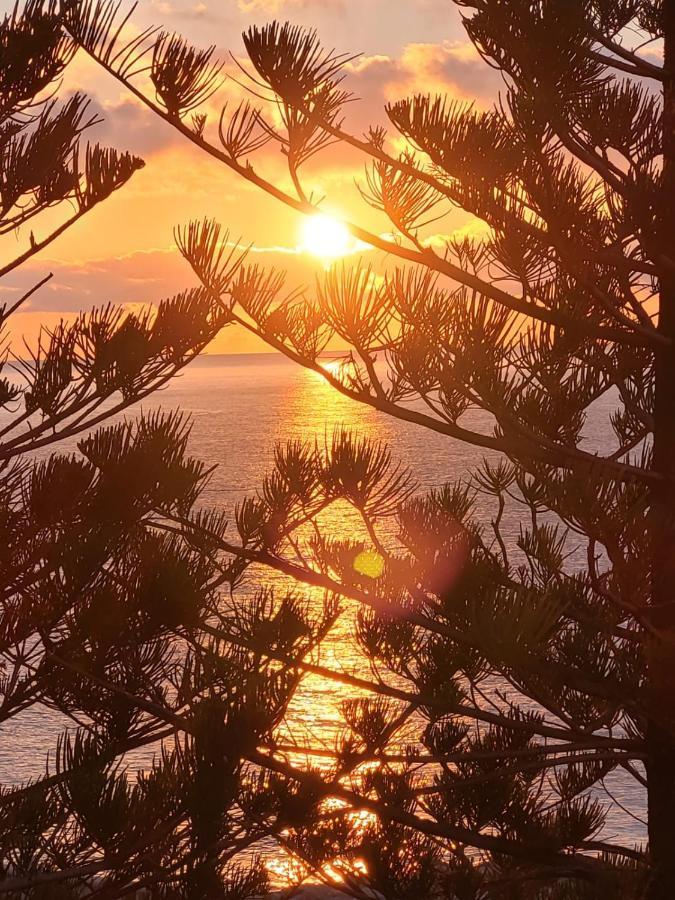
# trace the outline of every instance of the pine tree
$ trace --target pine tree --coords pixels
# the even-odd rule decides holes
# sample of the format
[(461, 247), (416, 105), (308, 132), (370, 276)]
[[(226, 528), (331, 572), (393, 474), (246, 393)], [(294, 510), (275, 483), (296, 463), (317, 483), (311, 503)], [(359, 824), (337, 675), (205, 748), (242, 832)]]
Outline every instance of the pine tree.
[[(178, 233), (180, 248), (209, 293), (229, 317), (295, 362), (321, 375), (336, 391), (393, 417), (500, 455), (500, 462), (483, 461), (468, 483), (446, 485), (425, 497), (413, 496), (385, 449), (340, 433), (327, 448), (296, 444), (281, 449), (259, 495), (238, 511), (238, 538), (213, 535), (222, 549), (360, 603), (358, 637), (374, 678), (347, 680), (364, 689), (364, 699), (344, 707), (346, 732), (325, 775), (291, 766), (279, 752), (267, 764), (316, 793), (317, 817), (298, 823), (288, 840), (314, 868), (329, 860), (342, 867), (352, 896), (419, 897), (644, 897), (655, 900), (675, 897), (675, 678), (673, 665), (675, 554), (675, 187), (675, 1), (667, 0), (455, 0), (475, 48), (505, 79), (500, 100), (487, 112), (451, 98), (421, 95), (390, 104), (386, 111), (402, 153), (379, 126), (358, 138), (344, 124), (349, 57), (322, 49), (316, 33), (277, 23), (244, 34), (255, 100), (223, 113), (215, 136), (197, 105), (218, 87), (214, 49), (198, 51), (177, 35), (146, 33), (126, 45), (114, 20), (118, 7), (94, 1), (70, 4), (69, 29), (85, 50), (195, 146), (291, 208), (312, 216), (320, 207), (302, 186), (302, 166), (335, 140), (362, 152), (369, 166), (363, 199), (390, 219), (391, 239), (349, 222), (353, 236), (388, 254), (393, 265), (379, 281), (367, 267), (334, 266), (312, 290), (285, 295), (283, 276), (242, 264), (235, 279), (222, 262), (222, 232), (213, 222), (195, 223)], [(649, 849), (597, 838), (607, 807), (600, 789), (608, 775), (620, 770), (648, 793)], [(425, 242), (424, 222), (448, 205), (469, 212), (485, 225), (484, 238)], [(338, 499), (352, 504), (367, 528), (368, 543), (324, 533), (316, 517)], [(598, 399), (613, 400), (611, 450), (595, 453), (582, 437)], [(265, 178), (251, 157), (269, 142), (285, 153), (293, 188), (290, 192)], [(321, 365), (320, 353), (336, 335), (351, 351), (338, 374)], [(352, 827), (343, 810), (321, 806), (327, 796), (376, 814), (371, 825)], [(515, 541), (504, 534), (505, 509), (522, 508), (522, 530)], [(492, 520), (481, 527), (474, 510), (482, 494), (494, 501)], [(145, 92), (132, 69), (147, 64), (155, 96)], [(395, 739), (412, 723), (417, 740), (398, 753)], [(381, 539), (390, 516), (397, 520), (397, 546)], [(317, 526), (313, 539), (299, 546), (300, 528), (309, 521)], [(483, 410), (491, 425), (480, 430), (466, 413)], [(327, 679), (346, 680), (342, 673), (313, 665)], [(367, 875), (362, 877), (353, 860), (366, 859)]]
[[(50, 279), (48, 274), (18, 300), (5, 304), (0, 313), (5, 344), (0, 388), (0, 726), (4, 762), (34, 753), (35, 728), (61, 727), (58, 742), (44, 737), (44, 755), (30, 761), (36, 777), (26, 783), (6, 783), (0, 789), (0, 895), (12, 898), (127, 898), (141, 889), (154, 898), (243, 898), (266, 891), (267, 876), (255, 853), (260, 841), (280, 829), (297, 792), (267, 778), (265, 796), (258, 788), (262, 770), (245, 762), (268, 741), (298, 677), (293, 668), (261, 655), (257, 634), (265, 633), (265, 646), (292, 657), (309, 649), (323, 626), (292, 597), (278, 602), (261, 593), (241, 613), (221, 598), (221, 584), (241, 578), (242, 565), (233, 565), (205, 538), (198, 547), (180, 531), (188, 513), (203, 524), (201, 534), (221, 529), (220, 517), (199, 512), (196, 505), (209, 470), (187, 455), (188, 426), (179, 414), (147, 414), (131, 421), (120, 414), (164, 384), (196, 356), (222, 326), (223, 314), (204, 289), (193, 289), (137, 314), (106, 305), (42, 332), (35, 346), (10, 354), (13, 314)], [(0, 229), (20, 249), (0, 267), (2, 277), (15, 270), (133, 176), (143, 161), (84, 141), (83, 134), (94, 121), (81, 94), (58, 101), (59, 79), (78, 48), (65, 30), (62, 11), (54, 0), (29, 0), (0, 20)], [(236, 646), (221, 640), (201, 622), (223, 622), (239, 636)], [(140, 752), (147, 763), (138, 773)]]

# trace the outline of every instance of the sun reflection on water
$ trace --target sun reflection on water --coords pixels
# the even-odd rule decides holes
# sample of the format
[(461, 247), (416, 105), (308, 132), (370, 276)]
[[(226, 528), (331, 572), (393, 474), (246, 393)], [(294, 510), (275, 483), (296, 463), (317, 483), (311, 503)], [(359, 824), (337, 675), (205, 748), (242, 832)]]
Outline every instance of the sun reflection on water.
[[(318, 881), (330, 885), (340, 885), (355, 877), (368, 875), (368, 866), (364, 859), (357, 857), (336, 859), (318, 869), (314, 869), (296, 855), (289, 848), (287, 851), (266, 861), (265, 867), (273, 883), (280, 888), (290, 888), (301, 883)], [(347, 813), (346, 818), (357, 833), (364, 830), (375, 821), (375, 815), (366, 811), (360, 810)], [(340, 800), (328, 800), (325, 805), (336, 811), (345, 807)]]
[[(292, 700), (277, 736), (280, 744), (310, 747), (317, 751), (327, 751), (327, 755), (299, 753), (287, 753), (290, 762), (299, 765), (309, 764), (327, 770), (333, 761), (331, 756), (344, 730), (341, 708), (345, 701), (364, 696), (360, 689), (313, 674), (306, 676)], [(372, 440), (385, 442), (391, 437), (387, 422), (371, 409), (353, 402), (338, 393), (316, 372), (304, 371), (296, 381), (294, 389), (286, 396), (282, 413), (284, 439), (324, 437), (329, 442), (335, 428), (346, 428)], [(321, 645), (318, 663), (337, 672), (367, 678), (370, 674), (369, 666), (357, 644), (355, 636), (357, 604), (352, 601), (342, 601), (342, 614)], [(355, 510), (343, 503), (337, 503), (320, 514), (321, 532), (338, 540), (362, 541), (367, 549), (355, 556), (354, 569), (367, 577), (378, 578), (384, 570), (384, 558), (372, 547), (365, 525)], [(266, 865), (275, 886), (284, 887), (302, 880), (340, 882), (351, 865), (353, 874), (365, 872), (365, 862), (356, 860), (336, 861), (319, 873), (312, 873), (292, 854), (283, 851), (268, 859)], [(321, 365), (334, 376), (342, 376), (351, 362), (347, 356), (322, 360)], [(356, 811), (349, 814), (349, 822), (361, 828), (375, 819), (370, 812)], [(304, 598), (319, 609), (324, 597), (321, 589), (304, 586)], [(280, 595), (285, 587), (298, 591), (298, 586), (279, 575), (269, 576)], [(361, 766), (361, 772), (373, 766)], [(342, 801), (332, 800), (339, 807)]]

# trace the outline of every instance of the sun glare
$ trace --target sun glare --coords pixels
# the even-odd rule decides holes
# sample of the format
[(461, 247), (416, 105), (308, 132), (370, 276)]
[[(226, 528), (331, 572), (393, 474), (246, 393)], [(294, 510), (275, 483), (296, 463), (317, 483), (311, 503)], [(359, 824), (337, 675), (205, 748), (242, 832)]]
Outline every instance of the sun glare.
[(354, 249), (355, 242), (345, 224), (339, 220), (323, 214), (309, 216), (303, 223), (302, 230), (301, 250), (325, 260), (330, 260), (346, 255)]

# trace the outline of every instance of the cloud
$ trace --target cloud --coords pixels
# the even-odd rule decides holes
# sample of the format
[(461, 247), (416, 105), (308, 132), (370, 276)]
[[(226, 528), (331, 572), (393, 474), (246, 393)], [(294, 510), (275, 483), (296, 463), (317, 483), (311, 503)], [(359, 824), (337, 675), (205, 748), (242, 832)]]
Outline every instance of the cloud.
[(400, 67), (403, 78), (403, 86), (410, 90), (429, 92), (440, 92), (447, 91), (473, 99), (486, 100), (492, 98), (500, 82), (492, 69), (486, 65), (469, 41), (453, 43), (445, 42), (439, 44), (423, 43), (412, 43), (405, 46), (400, 62)]
[[(151, 15), (142, 17), (157, 25), (157, 18), (170, 18), (187, 23), (221, 23), (228, 20), (227, 14), (223, 19), (223, 11), (220, 4), (213, 3), (208, 0), (152, 0), (146, 5)], [(139, 14), (144, 11), (139, 10)]]
[(121, 150), (126, 150), (142, 157), (148, 156), (162, 151), (172, 146), (183, 144), (184, 140), (173, 127), (156, 116), (134, 97), (130, 96), (112, 102), (102, 102), (95, 98), (90, 101), (89, 111), (104, 120), (86, 133), (88, 138)]
[[(35, 259), (4, 279), (0, 285), (0, 304), (14, 302), (19, 294), (25, 292), (50, 271), (53, 278), (24, 304), (21, 312), (74, 314), (110, 303), (128, 306), (153, 304), (180, 291), (198, 285), (196, 277), (175, 246), (131, 253), (122, 256), (76, 263), (53, 259)], [(266, 268), (275, 268), (287, 272), (288, 287), (313, 286), (316, 274), (322, 270), (322, 263), (290, 246), (252, 247), (230, 244), (235, 255), (249, 249), (247, 264), (259, 264)]]
[(372, 114), (375, 99), (382, 106), (387, 102), (392, 102), (417, 93), (437, 93), (458, 96), (485, 106), (493, 102), (501, 85), (498, 75), (484, 63), (469, 41), (456, 42), (428, 43), (408, 43), (397, 57), (379, 54), (364, 56), (348, 65), (347, 86), (365, 101)]
[(280, 12), (282, 10), (292, 8), (299, 8), (304, 9), (313, 7), (323, 9), (329, 7), (334, 8), (344, 8), (345, 4), (345, 0), (238, 0), (238, 6), (239, 10), (246, 14), (261, 12), (273, 14)]

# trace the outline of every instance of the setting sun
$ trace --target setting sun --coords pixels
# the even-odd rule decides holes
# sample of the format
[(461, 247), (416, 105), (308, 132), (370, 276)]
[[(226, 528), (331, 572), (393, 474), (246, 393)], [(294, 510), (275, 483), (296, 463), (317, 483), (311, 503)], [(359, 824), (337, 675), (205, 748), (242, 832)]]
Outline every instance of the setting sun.
[(302, 235), (300, 249), (322, 259), (334, 259), (347, 254), (354, 249), (355, 242), (345, 224), (339, 220), (325, 214), (318, 214), (308, 217), (302, 224)]

